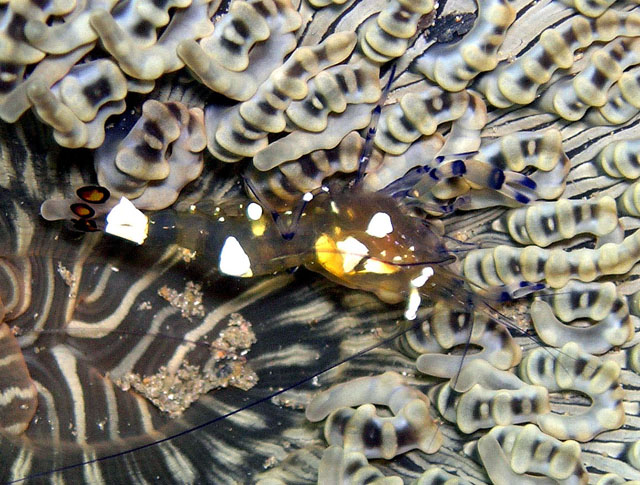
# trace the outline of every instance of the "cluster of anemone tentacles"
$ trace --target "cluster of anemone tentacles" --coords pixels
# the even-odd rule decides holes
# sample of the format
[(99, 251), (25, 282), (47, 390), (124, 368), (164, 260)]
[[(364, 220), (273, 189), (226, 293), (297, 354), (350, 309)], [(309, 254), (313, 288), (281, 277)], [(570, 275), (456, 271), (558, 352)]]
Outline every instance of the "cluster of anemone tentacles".
[[(158, 473), (169, 473), (177, 481), (214, 481), (229, 469), (244, 481), (240, 464), (252, 451), (269, 469), (259, 477), (259, 483), (433, 483), (451, 480), (509, 483), (518, 480), (604, 484), (640, 480), (640, 439), (635, 411), (640, 355), (634, 336), (640, 309), (636, 265), (640, 258), (638, 123), (640, 79), (640, 14), (632, 2), (528, 1), (480, 0), (473, 16), (464, 2), (323, 0), (177, 1), (55, 1), (39, 4), (10, 0), (0, 6), (0, 119), (12, 124), (30, 108), (62, 147), (93, 149), (93, 170), (76, 166), (54, 183), (50, 162), (17, 151), (4, 139), (2, 189), (25, 195), (26, 209), (16, 199), (3, 201), (3, 224), (13, 229), (2, 252), (0, 351), (9, 372), (0, 378), (0, 427), (8, 480), (51, 471), (51, 476), (107, 481), (112, 475), (135, 482)], [(174, 434), (245, 405), (241, 393), (228, 399), (201, 395), (216, 373), (218, 387), (246, 384), (245, 347), (220, 343), (236, 328), (223, 318), (240, 312), (255, 325), (265, 301), (275, 306), (268, 322), (285, 333), (302, 321), (317, 324), (279, 353), (263, 347), (253, 366), (260, 380), (293, 366), (306, 376), (381, 340), (379, 335), (354, 331), (375, 308), (384, 334), (399, 315), (361, 294), (337, 304), (315, 283), (304, 289), (287, 288), (291, 275), (240, 284), (232, 299), (213, 290), (227, 280), (208, 275), (201, 261), (173, 247), (155, 255), (140, 248), (134, 263), (97, 234), (78, 241), (47, 240), (54, 226), (43, 226), (33, 211), (47, 197), (41, 213), (47, 220), (100, 217), (113, 207), (67, 196), (94, 176), (117, 199), (123, 195), (145, 211), (224, 197), (229, 186), (218, 172), (223, 164), (237, 164), (276, 210), (290, 210), (301, 196), (337, 173), (354, 173), (366, 142), (363, 135), (383, 101), (363, 191), (388, 191), (404, 205), (436, 219), (453, 207), (462, 212), (439, 222), (448, 235), (464, 238), (469, 248), (460, 256), (459, 270), (474, 291), (538, 281), (545, 286), (532, 303), (495, 321), (481, 308), (450, 308), (442, 301), (420, 311), (419, 323), (399, 338), (397, 349), (377, 349), (320, 378), (345, 381), (317, 394), (305, 384), (273, 398), (269, 411), (248, 410), (226, 417), (229, 427), (281, 431), (251, 446), (201, 430), (193, 432), (203, 455), (176, 439), (105, 461), (95, 459)], [(143, 398), (159, 389), (123, 389), (113, 383), (131, 374), (148, 383), (158, 376), (180, 377), (196, 402), (181, 421), (172, 422)], [(205, 281), (203, 316), (185, 318), (179, 309), (156, 297), (184, 286), (185, 275)], [(437, 180), (430, 174), (460, 157), (466, 170)], [(199, 461), (223, 448), (238, 454), (209, 466)], [(501, 325), (506, 321), (536, 330), (525, 338)], [(324, 438), (291, 406), (304, 408), (308, 422), (324, 421)], [(393, 64), (396, 73), (386, 100), (381, 98)], [(265, 341), (282, 339), (274, 330), (265, 331)], [(452, 351), (467, 346), (473, 351), (464, 357)], [(285, 388), (296, 380), (263, 384)], [(43, 447), (65, 450), (47, 455)]]

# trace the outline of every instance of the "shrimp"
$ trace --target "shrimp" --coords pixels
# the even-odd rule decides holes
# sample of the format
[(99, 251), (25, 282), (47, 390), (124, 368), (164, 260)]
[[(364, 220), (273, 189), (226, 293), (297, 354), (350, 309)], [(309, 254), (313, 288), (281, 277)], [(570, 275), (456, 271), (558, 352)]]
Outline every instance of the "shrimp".
[[(302, 265), (344, 286), (374, 293), (385, 303), (409, 302), (405, 317), (414, 319), (421, 295), (433, 300), (452, 296), (453, 288), (460, 288), (462, 281), (449, 267), (456, 259), (433, 229), (421, 219), (408, 215), (394, 199), (382, 193), (369, 193), (358, 190), (349, 190), (335, 195), (327, 188), (314, 196), (310, 194), (292, 236), (284, 238), (275, 220), (265, 208), (255, 202), (244, 202), (233, 208), (218, 209), (211, 215), (199, 212), (196, 205), (191, 211), (164, 210), (145, 216), (125, 198), (108, 213), (105, 232), (146, 245), (159, 246), (177, 245), (216, 265), (220, 272), (229, 276), (248, 277), (272, 274)], [(518, 285), (521, 292), (529, 284), (524, 282)]]

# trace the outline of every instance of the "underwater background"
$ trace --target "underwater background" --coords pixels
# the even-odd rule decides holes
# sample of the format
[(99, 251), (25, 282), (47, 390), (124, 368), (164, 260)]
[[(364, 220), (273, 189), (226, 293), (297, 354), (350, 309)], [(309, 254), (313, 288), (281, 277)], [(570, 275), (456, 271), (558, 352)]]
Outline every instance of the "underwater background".
[[(0, 483), (430, 483), (457, 480), (474, 483), (618, 483), (640, 480), (638, 305), (638, 143), (640, 15), (634, 2), (508, 1), (309, 1), (30, 1), (10, 0), (0, 4), (0, 367)], [(304, 268), (251, 278), (235, 278), (217, 272), (216, 261), (172, 245), (140, 246), (102, 233), (81, 231), (70, 220), (101, 221), (101, 205), (82, 200), (76, 189), (89, 185), (107, 186), (114, 200), (124, 194), (143, 210), (213, 208), (246, 200), (243, 176), (253, 182), (279, 211), (291, 209), (303, 194), (335, 176), (350, 191), (376, 105), (382, 108), (363, 190), (392, 193), (409, 217), (428, 217), (459, 260), (453, 267), (481, 297), (464, 306), (459, 287), (437, 302), (424, 301), (414, 321), (404, 319), (406, 304), (385, 304), (372, 293), (346, 288)], [(542, 282), (541, 291), (496, 307), (484, 290), (525, 281)], [(417, 175), (451, 159), (467, 161), (468, 172), (433, 182)], [(310, 421), (309, 403), (330, 388), (334, 405)], [(401, 190), (383, 192), (396, 179)]]

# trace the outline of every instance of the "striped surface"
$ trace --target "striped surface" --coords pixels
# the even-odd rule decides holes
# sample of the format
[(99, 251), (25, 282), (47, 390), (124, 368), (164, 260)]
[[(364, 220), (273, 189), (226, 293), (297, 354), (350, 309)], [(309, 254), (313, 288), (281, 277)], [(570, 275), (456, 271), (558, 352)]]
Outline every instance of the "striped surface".
[[(314, 483), (322, 441), (319, 428), (307, 424), (301, 410), (314, 390), (356, 376), (378, 374), (386, 368), (408, 373), (410, 380), (426, 387), (429, 381), (415, 375), (414, 362), (389, 345), (370, 352), (350, 364), (270, 399), (274, 393), (312, 376), (320, 370), (380, 341), (379, 336), (393, 333), (403, 310), (382, 305), (375, 297), (337, 287), (305, 272), (247, 281), (223, 278), (211, 273), (205, 262), (190, 264), (163, 249), (136, 250), (130, 246), (114, 245), (96, 235), (79, 238), (59, 224), (47, 224), (37, 216), (40, 201), (55, 195), (69, 195), (73, 188), (92, 181), (89, 152), (58, 150), (47, 132), (29, 117), (18, 125), (0, 125), (0, 290), (5, 314), (0, 337), (0, 364), (13, 370), (0, 378), (1, 396), (6, 396), (5, 376), (16, 376), (20, 389), (30, 389), (24, 374), (25, 363), (38, 397), (38, 407), (23, 438), (0, 437), (0, 483), (31, 477), (32, 483), (186, 483), (249, 483), (270, 464), (284, 460), (276, 473), (294, 483)], [(250, 390), (227, 389), (206, 394), (179, 419), (169, 419), (136, 393), (119, 389), (108, 376), (132, 372), (151, 376), (163, 366), (177, 366), (182, 358), (201, 363), (205, 339), (214, 340), (229, 315), (237, 311), (252, 323), (257, 339), (247, 357), (260, 381)], [(531, 109), (491, 112), (485, 137), (498, 137), (520, 130), (534, 130), (551, 126), (560, 130), (573, 166), (565, 196), (574, 197), (600, 192), (615, 197), (625, 189), (621, 183), (600, 175), (590, 161), (610, 141), (640, 136), (636, 120), (612, 132), (610, 128), (558, 122)], [(583, 458), (593, 474), (614, 471), (628, 479), (640, 479), (640, 471), (625, 463), (631, 443), (640, 440), (638, 410), (640, 378), (626, 367), (626, 354), (617, 350), (609, 355), (624, 367), (622, 381), (626, 389), (626, 427), (597, 437), (583, 447)], [(487, 480), (478, 464), (460, 451), (468, 438), (446, 424), (444, 449), (429, 458), (413, 451), (384, 466), (413, 478), (433, 462), (477, 483)], [(542, 28), (569, 16), (568, 9), (515, 1), (517, 38), (509, 33), (503, 52), (515, 54), (527, 49)], [(366, 2), (347, 2), (344, 6), (312, 12), (301, 43), (309, 43), (334, 29), (354, 30), (368, 14)], [(205, 315), (196, 322), (185, 319), (157, 293), (162, 286), (182, 290), (188, 280), (202, 284)], [(490, 209), (457, 216), (448, 221), (449, 233), (474, 229), (469, 241), (484, 247), (506, 241), (507, 236), (489, 231), (489, 223), (498, 212)], [(420, 35), (398, 66), (399, 79), (389, 99), (420, 89), (415, 76), (407, 71), (412, 58), (424, 50), (428, 40)], [(219, 169), (211, 166), (187, 196), (217, 196), (228, 188), (224, 178), (212, 175)], [(582, 398), (567, 399), (557, 394), (552, 404), (561, 411), (576, 412), (588, 406)], [(158, 98), (183, 96), (183, 87), (169, 82), (158, 90)], [(3, 428), (26, 422), (26, 414), (0, 423)], [(635, 218), (621, 218), (629, 229), (639, 226)], [(521, 337), (520, 343), (530, 348), (537, 344)], [(631, 292), (636, 284), (632, 282), (624, 291)], [(258, 403), (241, 412), (235, 412), (252, 403)], [(197, 100), (198, 92), (185, 94)], [(149, 447), (145, 445), (177, 436)], [(15, 340), (23, 350), (16, 353)]]

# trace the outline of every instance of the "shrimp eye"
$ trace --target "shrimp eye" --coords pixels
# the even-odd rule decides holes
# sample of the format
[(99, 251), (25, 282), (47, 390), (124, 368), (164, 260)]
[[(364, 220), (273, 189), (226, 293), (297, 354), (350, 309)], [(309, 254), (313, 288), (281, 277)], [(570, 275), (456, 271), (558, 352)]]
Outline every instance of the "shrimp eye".
[(82, 200), (89, 203), (97, 204), (101, 204), (106, 202), (110, 198), (110, 193), (108, 189), (104, 187), (98, 186), (85, 186), (80, 188), (76, 192), (77, 196)]
[(70, 206), (71, 211), (77, 216), (82, 219), (89, 219), (95, 215), (95, 211), (91, 207), (86, 204), (82, 203), (75, 203)]

